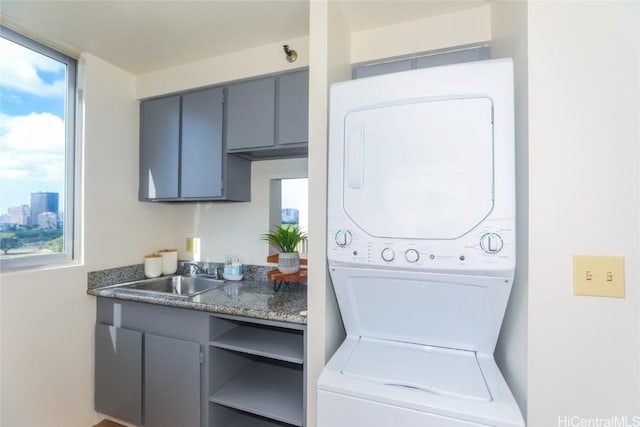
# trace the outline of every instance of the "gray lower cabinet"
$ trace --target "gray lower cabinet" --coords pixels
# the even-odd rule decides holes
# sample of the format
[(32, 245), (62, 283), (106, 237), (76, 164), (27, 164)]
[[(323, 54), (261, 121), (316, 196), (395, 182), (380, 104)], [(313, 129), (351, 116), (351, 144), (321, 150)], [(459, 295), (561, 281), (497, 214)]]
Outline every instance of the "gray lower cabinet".
[(130, 302), (122, 302), (98, 297), (95, 345), (95, 405), (96, 411), (133, 424), (148, 427), (203, 427), (208, 426), (206, 378), (208, 373), (204, 349), (207, 343), (208, 315), (199, 312)]
[(142, 380), (143, 334), (139, 331), (122, 328), (98, 323), (95, 330), (95, 408), (98, 412), (110, 415), (119, 419), (135, 425), (142, 425)]
[(249, 322), (237, 318), (216, 316), (211, 318), (210, 358), (211, 362), (210, 385), (210, 427), (253, 426), (303, 426), (305, 418), (305, 338), (303, 325), (294, 325), (271, 321)]
[(201, 417), (200, 408), (200, 367), (201, 349), (198, 343), (186, 341), (150, 334), (145, 334), (144, 381), (144, 425), (151, 427), (200, 426)]
[(304, 426), (306, 393), (305, 373), (306, 329), (305, 325), (219, 314), (98, 297), (97, 304), (95, 347), (95, 407), (97, 411), (134, 425), (149, 427), (245, 427)]
[(139, 199), (143, 201), (178, 201), (221, 200), (250, 201), (250, 162), (244, 159), (226, 156), (223, 145), (224, 90), (221, 86), (141, 102)]

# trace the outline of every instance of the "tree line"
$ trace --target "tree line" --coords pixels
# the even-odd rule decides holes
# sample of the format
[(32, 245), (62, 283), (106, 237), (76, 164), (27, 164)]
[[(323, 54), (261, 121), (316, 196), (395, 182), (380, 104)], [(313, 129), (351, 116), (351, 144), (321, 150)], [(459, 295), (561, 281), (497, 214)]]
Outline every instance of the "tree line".
[(31, 246), (36, 245), (40, 248), (46, 248), (60, 253), (62, 249), (62, 238), (63, 232), (62, 228), (52, 229), (35, 228), (31, 227), (18, 228), (8, 231), (0, 232), (0, 248), (6, 255), (12, 249), (17, 249), (26, 246)]

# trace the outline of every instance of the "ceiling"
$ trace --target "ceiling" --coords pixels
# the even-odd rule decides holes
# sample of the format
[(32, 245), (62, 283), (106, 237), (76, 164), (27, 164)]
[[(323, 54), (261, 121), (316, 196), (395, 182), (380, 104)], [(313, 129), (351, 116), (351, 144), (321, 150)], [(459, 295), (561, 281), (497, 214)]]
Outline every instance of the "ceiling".
[[(3, 22), (73, 53), (87, 51), (134, 74), (141, 74), (227, 53), (309, 35), (309, 0), (111, 0), (107, 1), (85, 0), (66, 1), (48, 0), (2, 0), (0, 6)], [(359, 31), (457, 11), (481, 5), (488, 0), (337, 0), (352, 31)]]

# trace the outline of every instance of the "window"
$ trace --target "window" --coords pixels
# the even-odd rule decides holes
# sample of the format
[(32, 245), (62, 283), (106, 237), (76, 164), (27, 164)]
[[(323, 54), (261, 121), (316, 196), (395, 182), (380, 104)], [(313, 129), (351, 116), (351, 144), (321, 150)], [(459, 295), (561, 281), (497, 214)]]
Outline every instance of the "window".
[(5, 270), (31, 267), (68, 261), (73, 258), (74, 148), (76, 93), (76, 60), (0, 25), (0, 169), (0, 269)]
[(299, 178), (295, 179), (281, 179), (281, 224), (287, 224), (298, 225), (303, 232), (308, 232), (308, 178)]
[[(303, 232), (308, 232), (308, 178), (286, 178), (281, 179), (272, 179), (270, 186), (270, 223), (273, 228), (276, 225), (298, 225)], [(301, 253), (307, 253), (307, 243), (305, 240), (298, 249)], [(270, 254), (277, 253), (276, 249), (270, 246)]]

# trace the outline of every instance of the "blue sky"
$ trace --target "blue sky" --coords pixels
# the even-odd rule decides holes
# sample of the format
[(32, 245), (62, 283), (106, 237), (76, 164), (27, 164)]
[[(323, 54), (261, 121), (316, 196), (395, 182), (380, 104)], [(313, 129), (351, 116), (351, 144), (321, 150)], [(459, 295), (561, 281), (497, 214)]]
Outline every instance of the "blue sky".
[(60, 206), (63, 206), (65, 139), (64, 115), (65, 107), (66, 68), (64, 64), (0, 37), (0, 214), (7, 214), (7, 208), (30, 203), (30, 193), (39, 191), (60, 192)]

